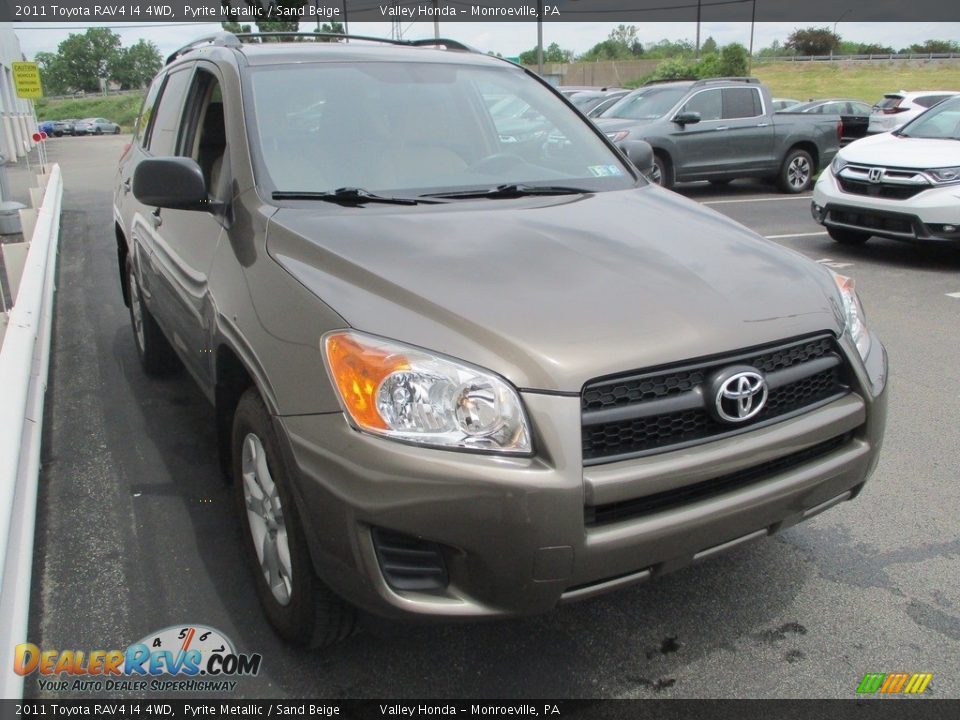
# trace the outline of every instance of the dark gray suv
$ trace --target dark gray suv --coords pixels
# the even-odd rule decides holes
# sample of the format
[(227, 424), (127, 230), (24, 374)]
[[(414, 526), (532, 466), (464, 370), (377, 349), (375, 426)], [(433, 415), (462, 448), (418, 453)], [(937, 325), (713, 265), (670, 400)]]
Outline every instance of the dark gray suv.
[[(347, 635), (357, 606), (382, 614), (473, 618), (534, 613), (658, 575), (784, 528), (857, 495), (876, 464), (885, 422), (886, 355), (866, 322), (851, 281), (757, 236), (707, 208), (646, 182), (618, 148), (548, 85), (520, 67), (450, 42), (248, 43), (224, 33), (176, 52), (152, 84), (116, 179), (115, 225), (121, 283), (144, 369), (155, 374), (182, 363), (215, 406), (222, 465), (232, 482), (257, 591), (272, 625), (290, 642), (318, 645)], [(511, 119), (490, 112), (513, 100), (528, 106), (524, 132), (500, 126)], [(650, 149), (639, 143), (626, 149), (641, 166)]]

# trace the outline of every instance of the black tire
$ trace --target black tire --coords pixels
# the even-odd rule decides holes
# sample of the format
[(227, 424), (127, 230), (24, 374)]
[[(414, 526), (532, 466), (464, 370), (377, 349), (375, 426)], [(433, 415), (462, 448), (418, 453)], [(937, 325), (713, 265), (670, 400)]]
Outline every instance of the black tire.
[[(126, 271), (129, 295), (129, 311), (136, 350), (145, 371), (148, 375), (164, 375), (177, 368), (180, 363), (174, 350), (142, 300), (142, 294), (132, 259), (128, 256), (126, 262)], [(139, 310), (139, 330), (137, 315)]]
[(796, 194), (807, 191), (812, 185), (815, 173), (815, 164), (810, 154), (806, 151), (795, 147), (786, 155), (778, 177), (778, 186), (783, 193)]
[(861, 245), (865, 243), (870, 239), (871, 235), (867, 233), (839, 228), (827, 228), (829, 236), (835, 241), (843, 245)]
[(116, 127), (113, 134), (118, 135), (120, 134), (121, 130), (120, 126), (116, 126)]
[[(299, 514), (291, 493), (290, 482), (271, 418), (256, 388), (251, 387), (241, 397), (234, 415), (231, 440), (231, 450), (236, 502), (240, 518), (244, 549), (253, 574), (257, 594), (266, 616), (278, 635), (292, 645), (313, 648), (329, 645), (350, 636), (356, 621), (356, 611), (324, 585), (315, 574)], [(245, 474), (245, 453), (252, 468), (256, 464), (247, 453), (247, 443), (251, 436), (259, 440), (268, 470), (270, 483), (275, 487), (279, 505), (270, 504), (272, 521), (284, 529), (290, 568), (289, 576), (284, 581), (281, 568), (276, 566), (276, 592), (269, 583), (256, 548), (247, 500), (248, 487), (259, 487), (260, 480), (249, 481)], [(276, 528), (265, 530), (275, 548), (278, 538)], [(274, 592), (284, 594), (286, 602), (282, 602)], [(274, 559), (282, 564), (279, 552)]]
[(94, 132), (95, 135), (102, 135), (103, 133), (101, 128), (97, 127)]
[(674, 184), (673, 166), (669, 159), (660, 153), (654, 154), (654, 169), (649, 179), (656, 184), (668, 189), (672, 188)]

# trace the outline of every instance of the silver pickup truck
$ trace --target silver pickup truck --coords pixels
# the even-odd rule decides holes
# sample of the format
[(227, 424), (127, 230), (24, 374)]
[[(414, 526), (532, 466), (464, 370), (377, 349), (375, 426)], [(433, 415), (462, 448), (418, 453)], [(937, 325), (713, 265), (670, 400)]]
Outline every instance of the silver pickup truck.
[(717, 184), (725, 184), (736, 178), (755, 177), (774, 179), (783, 192), (799, 193), (809, 189), (819, 170), (829, 164), (838, 151), (842, 129), (839, 117), (783, 112), (775, 114), (769, 90), (754, 78), (722, 78), (694, 81), (680, 81), (647, 85), (628, 95), (601, 115), (595, 122), (614, 143), (643, 139), (654, 147), (655, 165), (651, 179), (667, 188), (680, 181), (708, 180)]

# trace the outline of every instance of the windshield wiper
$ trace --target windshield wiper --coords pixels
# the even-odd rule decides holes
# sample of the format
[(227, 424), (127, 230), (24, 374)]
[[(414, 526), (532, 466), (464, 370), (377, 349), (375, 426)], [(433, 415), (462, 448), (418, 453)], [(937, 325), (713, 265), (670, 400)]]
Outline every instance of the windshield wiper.
[(314, 200), (352, 206), (373, 203), (404, 205), (416, 205), (422, 203), (439, 202), (420, 198), (393, 197), (377, 195), (361, 188), (351, 187), (345, 187), (330, 191), (274, 191), (271, 196), (275, 200)]
[(483, 198), (498, 199), (540, 195), (554, 195), (583, 194), (595, 192), (588, 189), (564, 186), (535, 186), (517, 183), (509, 183), (490, 188), (472, 190), (430, 193), (419, 197), (438, 198)]

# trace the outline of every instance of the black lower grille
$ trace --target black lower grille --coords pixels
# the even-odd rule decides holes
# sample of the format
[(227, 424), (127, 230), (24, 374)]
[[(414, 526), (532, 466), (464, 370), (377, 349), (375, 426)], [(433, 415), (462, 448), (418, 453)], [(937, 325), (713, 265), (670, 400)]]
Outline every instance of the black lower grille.
[(865, 196), (901, 200), (908, 199), (925, 190), (930, 189), (929, 185), (914, 186), (912, 185), (880, 184), (860, 182), (839, 178), (838, 183), (844, 192)]
[(595, 526), (640, 517), (713, 497), (739, 489), (825, 456), (838, 449), (849, 441), (851, 435), (845, 434), (772, 461), (695, 484), (634, 499), (601, 505), (585, 507), (585, 522), (587, 526)]
[(429, 591), (443, 589), (448, 585), (448, 575), (441, 547), (439, 544), (400, 533), (379, 528), (373, 528), (372, 535), (375, 549), (382, 573), (388, 585), (395, 590)]
[(915, 219), (907, 215), (886, 214), (857, 210), (830, 209), (828, 219), (834, 222), (861, 228), (892, 232), (907, 235), (916, 235)]
[[(637, 375), (591, 382), (585, 387), (582, 397), (582, 450), (585, 465), (616, 461), (715, 439), (788, 417), (848, 393), (847, 369), (831, 335), (793, 341), (770, 348), (763, 348), (665, 370), (654, 370)], [(747, 365), (761, 372), (771, 383), (765, 407), (755, 418), (741, 425), (722, 421), (708, 410), (705, 387), (714, 374), (734, 365)]]

